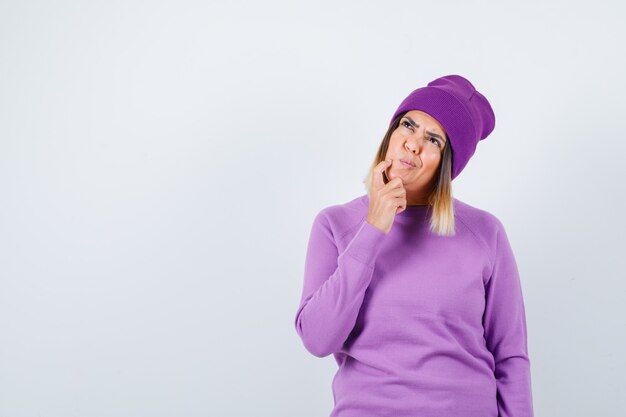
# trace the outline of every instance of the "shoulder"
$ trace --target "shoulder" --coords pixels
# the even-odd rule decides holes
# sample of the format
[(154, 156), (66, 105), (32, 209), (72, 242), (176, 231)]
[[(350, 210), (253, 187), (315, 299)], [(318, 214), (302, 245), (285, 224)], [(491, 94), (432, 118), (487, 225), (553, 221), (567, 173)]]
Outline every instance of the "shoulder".
[(466, 228), (470, 232), (480, 241), (484, 244), (493, 259), (497, 246), (498, 240), (503, 237), (506, 238), (506, 233), (504, 225), (498, 216), (488, 210), (476, 207), (454, 197), (454, 205), (455, 219), (458, 220), (458, 226)]
[(472, 229), (487, 230), (503, 228), (503, 224), (497, 216), (491, 212), (486, 210), (469, 204), (454, 197), (454, 206), (455, 218), (456, 218), (467, 226)]
[(349, 200), (345, 202), (327, 206), (319, 210), (316, 215), (313, 222), (313, 227), (322, 227), (329, 230), (337, 241), (340, 238), (361, 224), (362, 219), (366, 216), (368, 208), (364, 199), (368, 195), (366, 194)]

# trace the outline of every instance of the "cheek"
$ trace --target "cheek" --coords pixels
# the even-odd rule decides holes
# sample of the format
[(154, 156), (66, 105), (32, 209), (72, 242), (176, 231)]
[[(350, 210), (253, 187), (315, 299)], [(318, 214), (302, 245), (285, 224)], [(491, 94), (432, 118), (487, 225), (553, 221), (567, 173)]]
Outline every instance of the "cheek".
[(434, 151), (429, 152), (427, 157), (429, 161), (438, 161), (441, 159), (441, 155), (438, 151), (432, 150)]
[(399, 149), (403, 149), (405, 145), (407, 138), (400, 134), (395, 135), (390, 138), (389, 146), (390, 148)]
[(441, 157), (442, 156), (435, 154), (431, 154), (433, 155), (428, 155), (427, 160), (428, 164), (436, 168), (440, 161)]

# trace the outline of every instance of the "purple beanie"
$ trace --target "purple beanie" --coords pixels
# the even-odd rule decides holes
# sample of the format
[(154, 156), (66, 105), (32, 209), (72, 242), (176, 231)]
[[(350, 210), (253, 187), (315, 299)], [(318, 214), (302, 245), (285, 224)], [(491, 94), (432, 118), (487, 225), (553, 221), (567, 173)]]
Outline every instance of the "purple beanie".
[(438, 121), (446, 131), (452, 151), (452, 179), (458, 176), (474, 153), (478, 142), (488, 136), (493, 130), (495, 126), (495, 115), (487, 99), (464, 77), (457, 75), (448, 75), (436, 79), (428, 83), (426, 87), (417, 88), (403, 100), (391, 119), (390, 126), (399, 114), (411, 110), (420, 110), (427, 113)]

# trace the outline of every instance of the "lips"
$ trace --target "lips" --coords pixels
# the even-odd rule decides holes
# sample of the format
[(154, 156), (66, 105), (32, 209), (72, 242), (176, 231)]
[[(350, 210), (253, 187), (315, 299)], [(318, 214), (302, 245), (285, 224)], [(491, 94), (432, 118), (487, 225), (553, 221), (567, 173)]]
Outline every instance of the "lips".
[(400, 162), (407, 167), (413, 168), (416, 167), (416, 164), (413, 162), (407, 159), (400, 159)]

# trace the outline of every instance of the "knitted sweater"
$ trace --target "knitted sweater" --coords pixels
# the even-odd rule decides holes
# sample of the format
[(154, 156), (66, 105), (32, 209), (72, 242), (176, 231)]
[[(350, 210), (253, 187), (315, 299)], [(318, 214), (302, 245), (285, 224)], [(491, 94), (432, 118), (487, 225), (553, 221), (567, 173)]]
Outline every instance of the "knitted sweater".
[(333, 355), (339, 367), (331, 384), (335, 404), (330, 417), (533, 417), (533, 410), (524, 301), (516, 262), (503, 225), (496, 216), (454, 198), (455, 236), (439, 236), (429, 230), (430, 206), (410, 206), (396, 216), (390, 232), (386, 233), (367, 222), (369, 195), (365, 194), (346, 203), (323, 208), (313, 221), (306, 255), (302, 296), (294, 321), (296, 330), (307, 350), (318, 358)]

